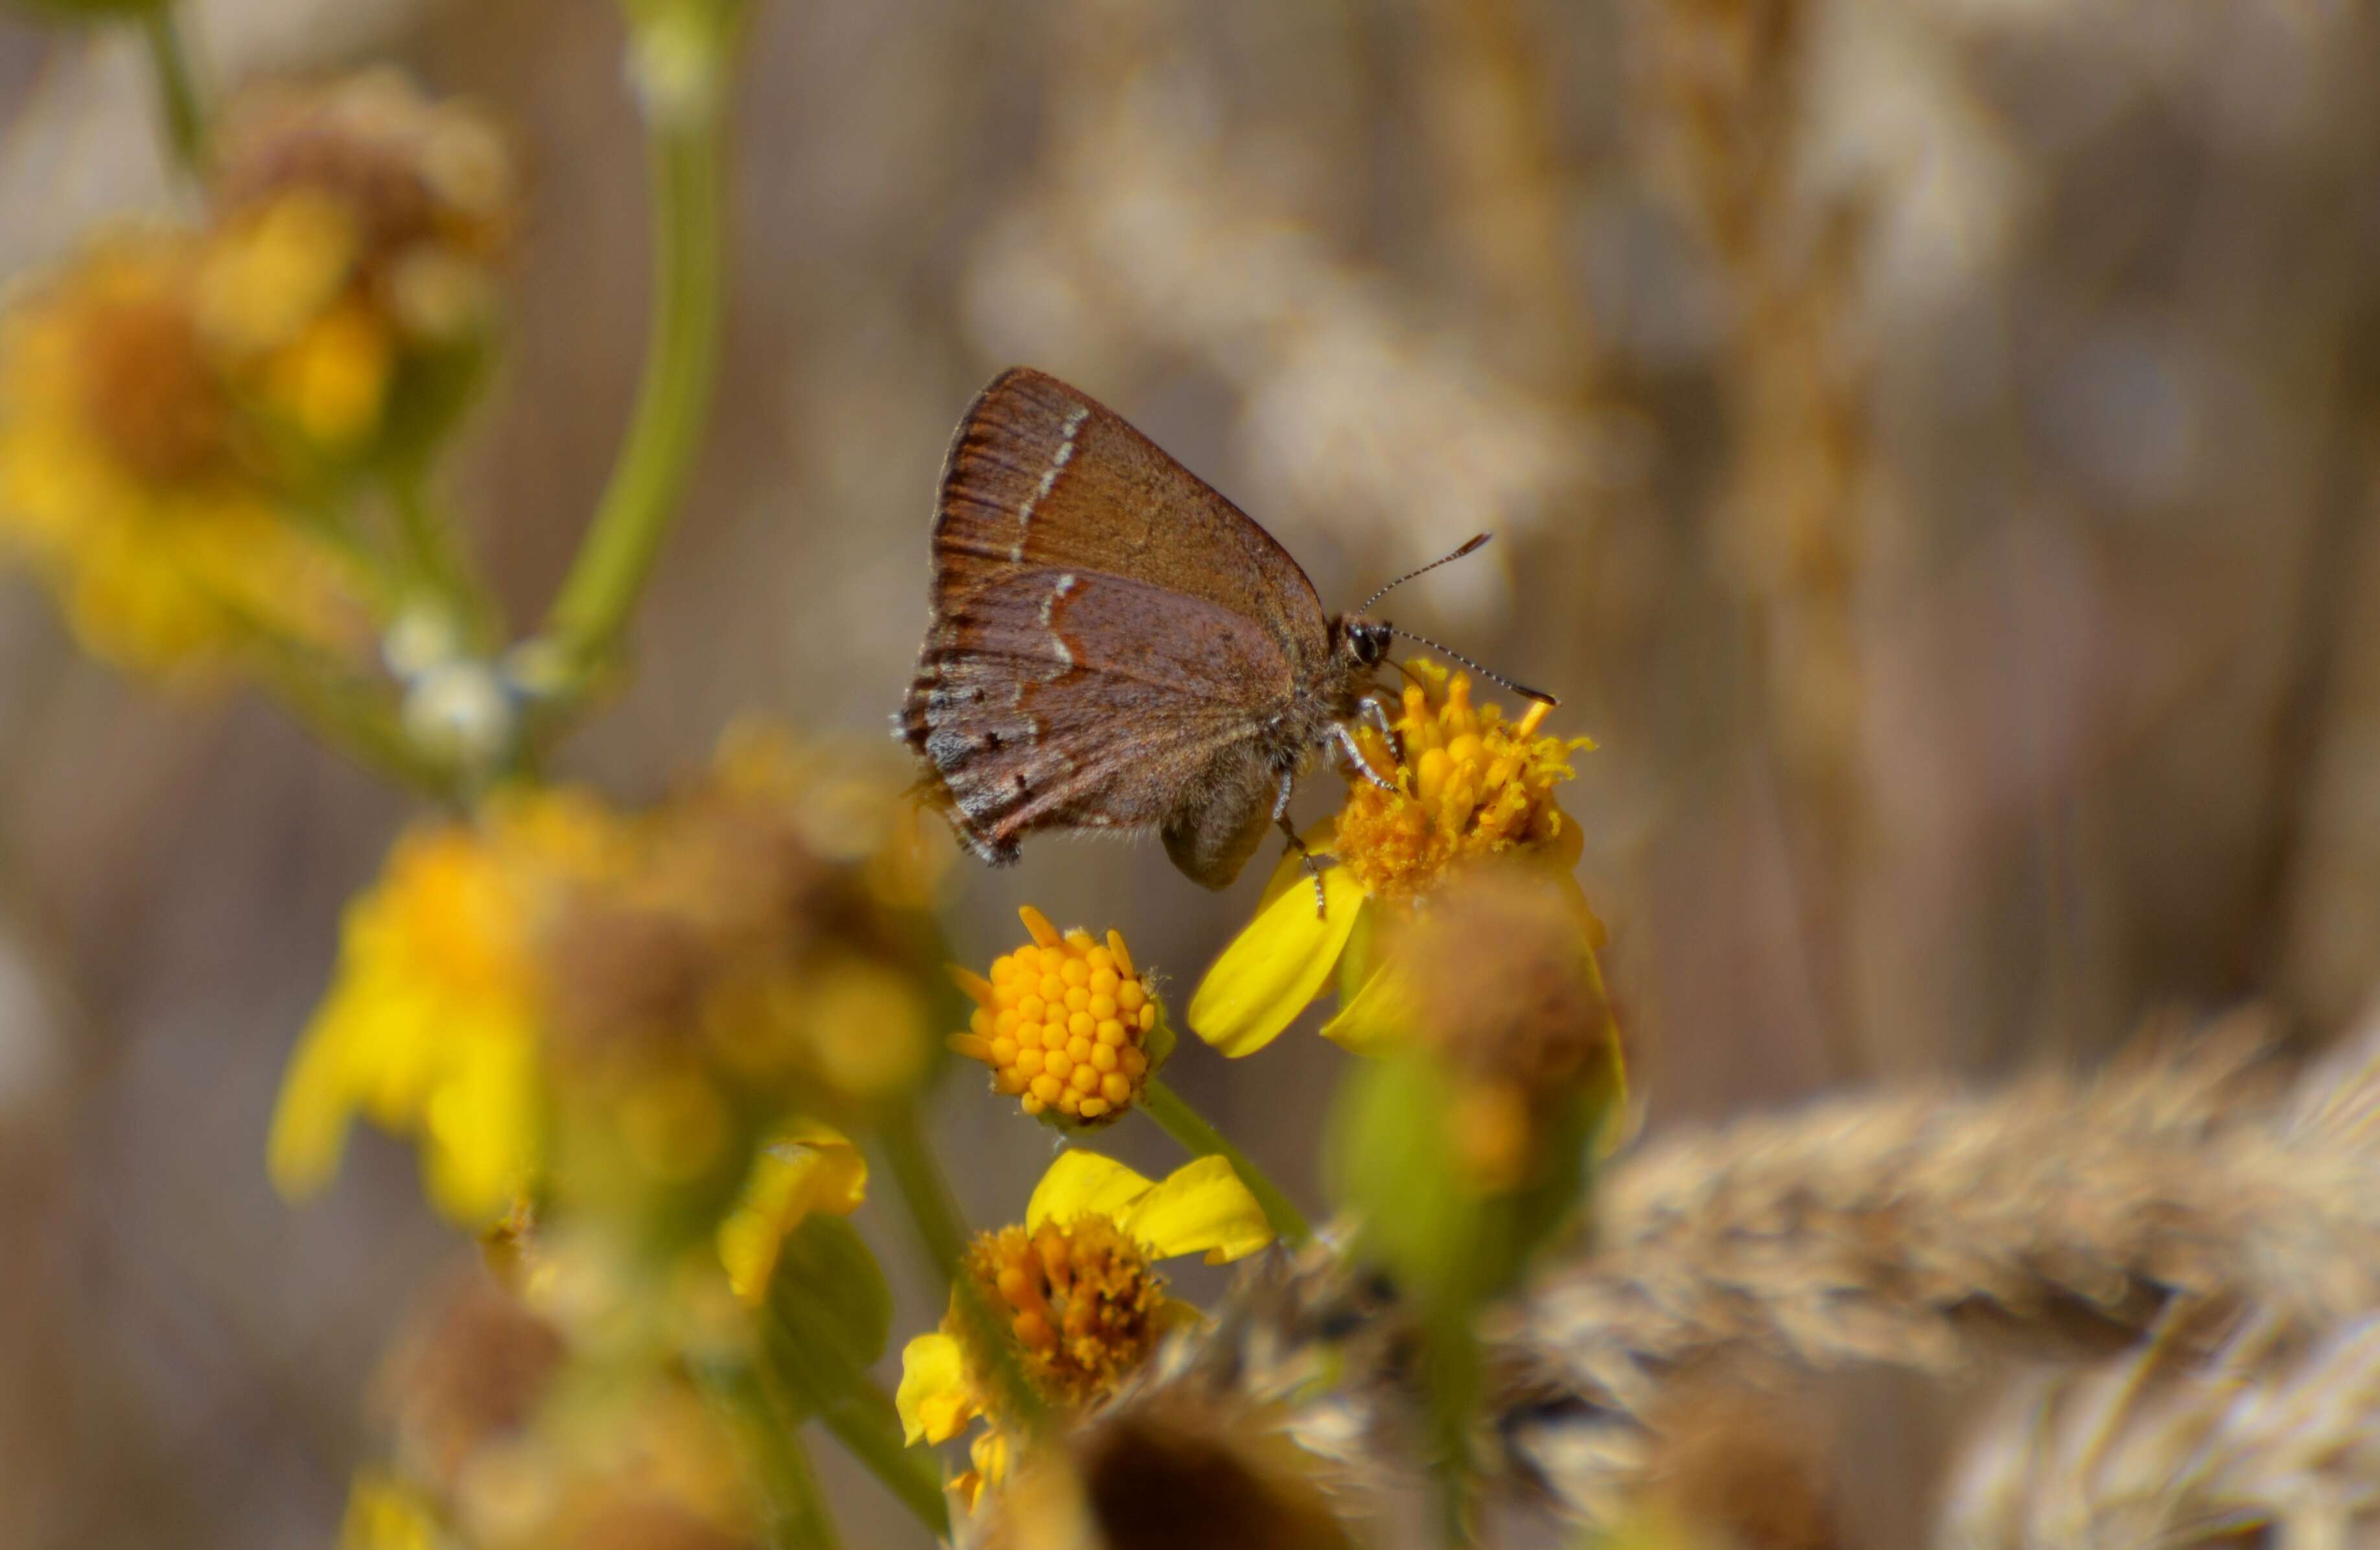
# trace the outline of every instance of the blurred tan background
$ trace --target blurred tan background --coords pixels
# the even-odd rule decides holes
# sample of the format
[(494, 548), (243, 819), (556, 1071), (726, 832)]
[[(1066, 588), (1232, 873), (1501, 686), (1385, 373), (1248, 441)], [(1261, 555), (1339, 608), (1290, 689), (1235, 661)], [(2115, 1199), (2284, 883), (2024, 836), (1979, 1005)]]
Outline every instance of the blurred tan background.
[[(874, 738), (900, 695), (921, 625), (929, 494), (946, 433), (975, 387), (1008, 362), (1041, 364), (1111, 403), (1282, 537), (1335, 607), (1486, 527), (1502, 542), (1400, 595), (1392, 616), (1564, 697), (1560, 725), (1600, 738), (1572, 797), (1654, 1125), (1913, 1073), (2092, 1059), (2157, 1007), (2267, 998), (2295, 1035), (2318, 1041), (2359, 1005), (2380, 958), (2380, 23), (2325, 0), (1391, 0), (1283, 6), (1268, 0), (758, 0), (736, 128), (735, 285), (726, 387), (690, 511), (641, 620), (637, 685), (566, 756), (570, 773), (642, 796), (747, 708)], [(342, 899), (370, 876), (406, 805), (249, 702), (166, 702), (78, 659), (31, 587), (4, 582), (0, 619), (0, 1544), (289, 1547), (324, 1544), (370, 1432), (372, 1361), (458, 1243), (428, 1217), (404, 1150), (366, 1137), (332, 1198), (292, 1212), (263, 1180), (263, 1132), (282, 1062), (324, 979)], [(534, 189), (501, 375), (455, 480), (515, 610), (541, 606), (603, 477), (637, 372), (647, 274), (638, 153), (610, 8), (579, 1), (220, 0), (195, 25), (224, 79), (389, 58), (499, 113), (521, 138)], [(0, 268), (35, 264), (94, 218), (166, 199), (137, 58), (117, 44), (0, 21)], [(1201, 895), (1148, 849), (1042, 842), (1014, 873), (970, 873), (951, 930), (970, 961), (1014, 945), (1015, 905), (1130, 933), (1135, 955), (1187, 987), (1256, 894)], [(1188, 1049), (1175, 1077), (1315, 1201), (1313, 1128), (1339, 1056), (1301, 1035), (1236, 1069)], [(1047, 1143), (953, 1075), (948, 1149), (980, 1219), (1015, 1215)], [(854, 1543), (906, 1543), (866, 1484), (837, 1477)], [(1146, 1166), (1168, 1148), (1127, 1125), (1117, 1144)]]

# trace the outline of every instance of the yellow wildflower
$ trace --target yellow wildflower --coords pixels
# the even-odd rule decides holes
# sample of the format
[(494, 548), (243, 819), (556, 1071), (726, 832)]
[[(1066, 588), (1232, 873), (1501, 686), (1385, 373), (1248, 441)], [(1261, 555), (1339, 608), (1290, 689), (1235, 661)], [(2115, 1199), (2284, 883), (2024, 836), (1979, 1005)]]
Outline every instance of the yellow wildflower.
[[(1196, 1320), (1196, 1310), (1166, 1296), (1153, 1262), (1201, 1251), (1214, 1264), (1254, 1254), (1273, 1240), (1262, 1210), (1224, 1158), (1203, 1156), (1158, 1182), (1096, 1153), (1069, 1149), (1052, 1165), (1031, 1197), (1024, 1224), (978, 1237), (965, 1268), (990, 1306), (1007, 1320), (1026, 1377), (1047, 1401), (1077, 1411), (1106, 1397), (1148, 1357), (1164, 1333)], [(970, 1497), (1000, 1474), (1008, 1446), (997, 1406), (953, 1313), (939, 1331), (916, 1337), (905, 1346), (896, 1402), (908, 1441), (941, 1443), (956, 1436), (978, 1417), (990, 1416), (996, 1428), (974, 1445), (976, 1470), (959, 1483)]]
[[(878, 868), (879, 854), (900, 844), (893, 784), (779, 735), (741, 727), (725, 738), (716, 763), (652, 813), (635, 873), (571, 893), (547, 937), (558, 1044), (577, 1065), (615, 1063), (638, 1051), (704, 1058), (741, 1088), (776, 1091), (805, 1110), (839, 1119), (912, 1089), (928, 1076), (941, 1049), (933, 1031), (943, 1017), (929, 989), (933, 933), (899, 866)], [(841, 827), (829, 837), (813, 829), (816, 805), (840, 814)]]
[(358, 655), (369, 644), (358, 580), (333, 549), (286, 519), (259, 469), (257, 449), (202, 338), (194, 310), (195, 243), (184, 236), (151, 230), (111, 237), (19, 296), (0, 323), (0, 539), (25, 555), (59, 598), (79, 640), (96, 655), (153, 672), (185, 668), (220, 658), (260, 630), (288, 636), (321, 649)]
[[(222, 138), (214, 195), (216, 221), (200, 286), (200, 314), (208, 336), (257, 402), (325, 454), (351, 458), (383, 434), (400, 390), (431, 391), (407, 361), (471, 344), (485, 318), (490, 267), (507, 236), (514, 191), (509, 155), (495, 131), (468, 108), (425, 101), (398, 73), (379, 69), (322, 86), (261, 92), (234, 110)], [(435, 424), (452, 404), (417, 404), (414, 422)]]
[(717, 1229), (717, 1250), (735, 1293), (748, 1305), (763, 1299), (783, 1242), (814, 1211), (846, 1216), (863, 1202), (867, 1180), (867, 1165), (856, 1146), (842, 1132), (813, 1121), (796, 1120), (761, 1144), (736, 1205)]
[(1136, 974), (1121, 933), (1111, 929), (1102, 944), (1080, 928), (1061, 934), (1041, 912), (1028, 906), (1018, 912), (1033, 941), (993, 961), (989, 978), (954, 969), (957, 983), (978, 1003), (968, 1031), (948, 1040), (952, 1050), (990, 1067), (994, 1091), (1018, 1097), (1025, 1112), (1061, 1126), (1107, 1125), (1124, 1115), (1170, 1052), (1172, 1041), (1159, 1001), (1143, 976)]
[(1359, 1005), (1379, 965), (1377, 936), (1383, 926), (1412, 916), (1418, 901), (1442, 889), (1461, 870), (1489, 858), (1511, 857), (1543, 869), (1560, 886), (1597, 946), (1602, 934), (1571, 873), (1584, 847), (1581, 832), (1553, 796), (1555, 787), (1573, 777), (1570, 756), (1594, 743), (1539, 734), (1549, 707), (1535, 702), (1518, 722), (1507, 722), (1498, 705), (1474, 706), (1469, 677), (1422, 659), (1410, 663), (1393, 745), (1375, 728), (1363, 727), (1357, 740), (1373, 769), (1392, 773), (1393, 790), (1352, 776), (1347, 801), (1328, 827), (1306, 836), (1310, 850), (1336, 860), (1321, 873), (1322, 908), (1318, 911), (1305, 863), (1293, 854), (1276, 870), (1252, 922), (1225, 949), (1191, 998), (1189, 1016), (1193, 1031), (1232, 1057), (1251, 1054), (1274, 1039), (1339, 971), (1342, 1012), (1322, 1031), (1352, 1047), (1370, 1047), (1387, 1032), (1381, 1021), (1360, 1015)]
[(545, 792), (500, 798), (477, 824), (443, 822), (408, 830), (395, 845), (380, 882), (348, 907), (333, 986), (304, 1035), (286, 1076), (274, 1117), (268, 1158), (275, 1182), (286, 1194), (306, 1195), (321, 1188), (336, 1171), (349, 1120), (358, 1112), (383, 1129), (419, 1138), (431, 1198), (453, 1219), (478, 1226), (494, 1219), (530, 1174), (540, 1153), (539, 1038), (547, 1003), (532, 939), (543, 889), (554, 877), (590, 876), (616, 867), (623, 840), (618, 820), (584, 794)]
[[(384, 1369), (381, 1387), (393, 1391), (398, 1417), (390, 1468), (358, 1476), (353, 1488), (342, 1550), (442, 1550), (450, 1544), (489, 1550), (571, 1550), (595, 1544), (620, 1550), (725, 1550), (764, 1544), (740, 1440), (681, 1371), (667, 1363), (627, 1361), (556, 1349), (551, 1329), (540, 1335), (533, 1315), (489, 1309), (462, 1329), (444, 1320)], [(439, 1417), (425, 1455), (420, 1412), (426, 1403)], [(424, 1364), (431, 1368), (434, 1391), (419, 1393)], [(526, 1351), (508, 1343), (526, 1336)]]
[(923, 912), (885, 906), (867, 867), (814, 851), (801, 832), (801, 782), (739, 734), (715, 765), (653, 810), (631, 817), (572, 790), (500, 791), (476, 821), (424, 824), (398, 840), (381, 881), (349, 908), (334, 983), (290, 1065), (270, 1153), (274, 1178), (291, 1194), (318, 1189), (334, 1172), (353, 1116), (419, 1140), (431, 1194), (444, 1212), (471, 1226), (487, 1224), (532, 1177), (551, 1210), (712, 1212), (742, 1192), (742, 1210), (720, 1239), (730, 1270), (757, 1297), (779, 1241), (809, 1210), (849, 1211), (865, 1175), (847, 1142), (788, 1116), (856, 1117), (922, 1081), (939, 1053), (930, 975), (936, 939)]

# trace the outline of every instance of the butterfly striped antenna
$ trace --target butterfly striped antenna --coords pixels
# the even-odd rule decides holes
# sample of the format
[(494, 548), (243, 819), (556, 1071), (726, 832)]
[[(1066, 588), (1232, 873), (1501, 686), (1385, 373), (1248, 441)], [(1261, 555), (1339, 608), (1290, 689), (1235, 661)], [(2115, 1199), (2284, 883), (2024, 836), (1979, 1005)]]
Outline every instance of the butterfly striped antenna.
[(1433, 640), (1392, 625), (1383, 625), (1392, 633), (1433, 650), (1523, 698), (1552, 706), (1559, 706), (1560, 701), (1553, 694), (1523, 685)]
[(1452, 552), (1393, 580), (1376, 591), (1356, 611), (1360, 614), (1366, 612), (1383, 596), (1399, 586), (1439, 567), (1475, 552), (1488, 543), (1492, 535), (1484, 531), (1475, 535)]

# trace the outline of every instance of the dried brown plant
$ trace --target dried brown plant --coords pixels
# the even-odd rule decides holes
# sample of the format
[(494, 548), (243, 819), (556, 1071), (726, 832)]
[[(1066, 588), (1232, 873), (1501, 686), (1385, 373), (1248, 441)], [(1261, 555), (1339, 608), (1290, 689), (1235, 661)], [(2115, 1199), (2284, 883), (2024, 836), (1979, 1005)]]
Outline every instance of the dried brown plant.
[[(993, 357), (1042, 360), (1090, 380), (1111, 380), (1148, 357), (1192, 362), (1227, 383), (1240, 400), (1234, 437), (1249, 485), (1232, 492), (1271, 524), (1330, 529), (1380, 554), (1427, 557), (1476, 530), (1512, 532), (1562, 521), (1597, 459), (1593, 423), (1507, 374), (1463, 329), (1416, 322), (1427, 308), (1382, 270), (1351, 259), (1312, 225), (1314, 189), (1284, 189), (1279, 140), (1256, 131), (1221, 134), (1213, 121), (1220, 87), (1169, 30), (1164, 6), (1132, 14), (1087, 4), (1098, 25), (1060, 26), (1052, 35), (1077, 79), (1102, 83), (1057, 117), (1034, 193), (994, 223), (969, 266), (965, 308), (978, 342)], [(1444, 604), (1476, 618), (1501, 601), (1500, 557), (1439, 579)]]
[[(1553, 1268), (1493, 1325), (1501, 1386), (1490, 1427), (1507, 1464), (1506, 1494), (1601, 1526), (1620, 1522), (1698, 1457), (1681, 1428), (1708, 1422), (1712, 1393), (1785, 1414), (1797, 1383), (1882, 1368), (1971, 1393), (2014, 1363), (2095, 1363), (2155, 1342), (2130, 1362), (2179, 1373), (2131, 1423), (2143, 1434), (2095, 1499), (2086, 1491), (2103, 1464), (2087, 1452), (1978, 1463), (1972, 1471), (2067, 1468), (2086, 1502), (2131, 1510), (2120, 1492), (2143, 1478), (2152, 1426), (2177, 1439), (2192, 1415), (2230, 1450), (2177, 1485), (2172, 1513), (2250, 1500), (2313, 1457), (2346, 1478), (2362, 1456), (2344, 1434), (2374, 1410), (2372, 1384), (2341, 1367), (2319, 1390), (2308, 1349), (2254, 1331), (2332, 1331), (2380, 1306), (2380, 1201), (2368, 1187), (2380, 1142), (2380, 1043), (2361, 1042), (2292, 1080), (2261, 1023), (2241, 1018), (2181, 1041), (2153, 1039), (2097, 1077), (2042, 1076), (1986, 1096), (1928, 1090), (1847, 1099), (1659, 1141), (1615, 1166), (1599, 1198), (1596, 1247)], [(1319, 1260), (1248, 1288), (1205, 1345), (1172, 1353), (1154, 1383), (1272, 1398), (1338, 1382), (1295, 1414), (1298, 1440), (1375, 1480), (1393, 1479), (1413, 1441), (1406, 1376), (1410, 1350), (1391, 1288), (1348, 1281)], [(2238, 1395), (2254, 1372), (2268, 1386), (2254, 1415), (2205, 1417), (2218, 1391)], [(2121, 1383), (2101, 1372), (2080, 1381), (2106, 1414)], [(2351, 1332), (2318, 1348), (2363, 1361), (2374, 1347)], [(1828, 1490), (1823, 1458), (1794, 1476), (1814, 1494)], [(2102, 1544), (2081, 1533), (2004, 1543)], [(1795, 1520), (1823, 1521), (1822, 1494)]]
[(2158, 1329), (2169, 1342), (2205, 1350), (2245, 1312), (2315, 1329), (2380, 1305), (2380, 1208), (2367, 1186), (2374, 1158), (2375, 1051), (2316, 1068), (2292, 1101), (2252, 1028), (2219, 1028), (2178, 1055), (2145, 1050), (2091, 1080), (2037, 1078), (1990, 1098), (1922, 1093), (1845, 1100), (1661, 1143), (1617, 1169), (1602, 1199), (1597, 1249), (1548, 1278), (1513, 1315), (1504, 1334), (1515, 1402), (1537, 1412), (1509, 1429), (1518, 1456), (1570, 1507), (1596, 1518), (1609, 1512), (1645, 1455), (1647, 1415), (1680, 1375), (1744, 1364), (1815, 1373), (1879, 1365), (1951, 1380), (1980, 1378), (1994, 1358), (2017, 1353), (2066, 1361), (2121, 1348)]
[(2370, 1544), (2380, 1535), (2380, 1320), (2367, 1315), (2316, 1336), (2273, 1317), (2253, 1318), (2209, 1361), (2185, 1341), (2159, 1338), (2120, 1360), (2084, 1370), (2041, 1373), (2015, 1386), (1971, 1443), (1954, 1479), (1937, 1542), (1967, 1550), (2076, 1545), (2140, 1550), (2266, 1543), (2305, 1547)]

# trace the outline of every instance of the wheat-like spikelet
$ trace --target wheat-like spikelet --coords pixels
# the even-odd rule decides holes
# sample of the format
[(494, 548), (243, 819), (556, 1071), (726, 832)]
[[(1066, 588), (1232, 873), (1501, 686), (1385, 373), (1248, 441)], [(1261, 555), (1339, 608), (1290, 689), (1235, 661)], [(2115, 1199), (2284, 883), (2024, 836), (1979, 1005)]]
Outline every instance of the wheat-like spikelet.
[[(2269, 1312), (2250, 1317), (2211, 1359), (2168, 1331), (2119, 1359), (2088, 1369), (2036, 1371), (2017, 1383), (1973, 1432), (1953, 1471), (1938, 1542), (1961, 1550), (2080, 1544), (2167, 1549), (2235, 1543), (2252, 1533), (2289, 1546), (2338, 1546), (2380, 1543), (2380, 1310), (2322, 1330)], [(2279, 1129), (2354, 1171), (2375, 1153), (2372, 1136), (2380, 1124), (2380, 1083), (2370, 1077), (2370, 1034), (2306, 1073)], [(2325, 1169), (2341, 1190), (2357, 1182)]]
[(2380, 1543), (2380, 1315), (2354, 1320), (2318, 1338), (2298, 1334), (2281, 1318), (2254, 1318), (2210, 1361), (2181, 1343), (2158, 1339), (2121, 1360), (2085, 1370), (2039, 1374), (2013, 1388), (1970, 1446), (1954, 1477), (1937, 1543), (1953, 1550), (2033, 1550), (2082, 1544), (2111, 1550), (2171, 1550), (2257, 1541), (2299, 1548)]
[(2173, 1059), (2132, 1059), (2091, 1082), (2040, 1079), (1989, 1099), (1923, 1094), (1846, 1100), (1661, 1144), (1616, 1170), (1603, 1196), (1597, 1251), (1549, 1276), (1509, 1318), (1501, 1333), (1512, 1371), (1505, 1434), (1516, 1458), (1570, 1507), (1594, 1519), (1609, 1514), (1649, 1454), (1648, 1416), (1679, 1376), (1718, 1369), (1818, 1372), (1876, 1364), (1946, 1377), (1968, 1376), (1994, 1351), (2067, 1359), (2109, 1350), (2158, 1327), (2176, 1349), (2204, 1348), (2240, 1310), (2313, 1329), (2380, 1306), (2380, 1198), (2371, 1190), (2375, 1064), (2370, 1049), (2312, 1078), (2292, 1105), (2265, 1077), (2259, 1042), (2235, 1030)]

